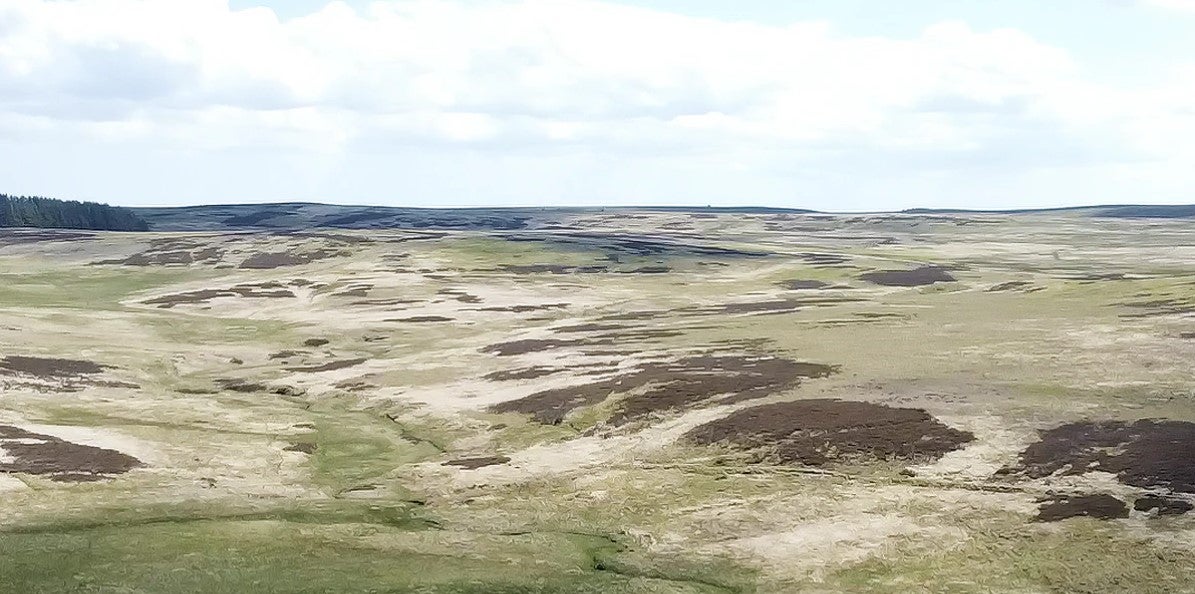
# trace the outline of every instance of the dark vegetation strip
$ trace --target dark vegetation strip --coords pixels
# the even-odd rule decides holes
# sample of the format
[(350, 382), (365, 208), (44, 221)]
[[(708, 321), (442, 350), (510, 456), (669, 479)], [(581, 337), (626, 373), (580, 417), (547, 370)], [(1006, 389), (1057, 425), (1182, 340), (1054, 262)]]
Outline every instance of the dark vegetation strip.
[(25, 196), (12, 196), (0, 193), (0, 227), (31, 227), (122, 231), (146, 231), (150, 228), (147, 223), (129, 209), (91, 202), (67, 201), (41, 197)]
[(166, 524), (187, 524), (201, 522), (230, 522), (281, 521), (299, 524), (328, 525), (353, 523), (381, 525), (412, 530), (439, 529), (440, 523), (432, 519), (415, 516), (414, 510), (424, 504), (414, 501), (402, 501), (402, 505), (381, 507), (376, 505), (363, 506), (346, 509), (321, 509), (320, 503), (309, 503), (301, 507), (230, 513), (187, 513), (183, 510), (167, 510), (157, 513), (140, 510), (109, 510), (105, 513), (95, 514), (85, 519), (73, 519), (44, 523), (10, 526), (0, 529), (0, 534), (47, 534), (81, 532), (107, 528), (122, 528)]

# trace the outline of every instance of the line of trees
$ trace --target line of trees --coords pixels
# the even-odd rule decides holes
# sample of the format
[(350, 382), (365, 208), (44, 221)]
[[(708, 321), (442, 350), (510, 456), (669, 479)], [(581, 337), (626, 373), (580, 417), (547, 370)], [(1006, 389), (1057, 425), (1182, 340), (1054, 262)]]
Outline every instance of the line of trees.
[(0, 227), (33, 227), (123, 231), (145, 231), (149, 228), (148, 224), (130, 209), (91, 202), (67, 201), (41, 197), (23, 196), (11, 196), (0, 193)]

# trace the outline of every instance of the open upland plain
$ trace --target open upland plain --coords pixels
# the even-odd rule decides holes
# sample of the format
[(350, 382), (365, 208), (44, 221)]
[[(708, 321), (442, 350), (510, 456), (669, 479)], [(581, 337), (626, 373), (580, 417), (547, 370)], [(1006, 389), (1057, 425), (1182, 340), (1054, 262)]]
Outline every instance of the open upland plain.
[(254, 227), (273, 216), (230, 212), (239, 227), (208, 228), (185, 221), (148, 233), (4, 230), (0, 243), (0, 588), (14, 592), (1176, 592), (1195, 592), (1195, 226), (1186, 220), (1095, 217), (1087, 213), (860, 215), (662, 210), (527, 211), (523, 217), (473, 212), (467, 222), (405, 220), (377, 229)]

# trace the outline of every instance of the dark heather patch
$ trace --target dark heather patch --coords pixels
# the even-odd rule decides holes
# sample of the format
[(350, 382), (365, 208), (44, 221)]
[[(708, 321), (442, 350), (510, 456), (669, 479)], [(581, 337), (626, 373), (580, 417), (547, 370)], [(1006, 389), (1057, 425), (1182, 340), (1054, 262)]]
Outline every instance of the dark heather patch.
[(579, 339), (574, 340), (552, 339), (523, 339), (508, 342), (492, 344), (482, 348), (481, 352), (502, 357), (520, 355), (566, 347), (586, 346), (592, 344), (590, 341)]
[(1116, 474), (1121, 483), (1142, 488), (1160, 488), (1183, 493), (1195, 493), (1195, 446), (1195, 423), (1166, 420), (1141, 420), (1131, 423), (1118, 421), (1069, 423), (1040, 433), (1040, 439), (1022, 451), (1018, 465), (1001, 469), (1000, 474), (1017, 474), (1033, 478), (1044, 478), (1055, 474), (1078, 475), (1098, 471)]
[(1195, 340), (1195, 332), (1184, 332), (1179, 335), (1180, 339), (1189, 340)]
[(602, 332), (627, 329), (625, 326), (613, 324), (587, 323), (583, 324), (553, 328), (553, 331), (557, 333), (581, 333)]
[(480, 308), (476, 311), (493, 312), (520, 313), (528, 313), (538, 311), (565, 309), (571, 305), (567, 303), (550, 303), (552, 304), (529, 305), (522, 305)]
[(304, 453), (310, 455), (315, 453), (317, 449), (317, 444), (309, 442), (297, 442), (289, 445), (284, 448), (284, 451)]
[(303, 342), (304, 346), (311, 347), (319, 347), (324, 346), (330, 343), (330, 340), (323, 338), (310, 338)]
[(481, 303), (483, 300), (479, 297), (457, 289), (442, 289), (436, 294), (453, 297), (457, 301), (462, 303), (473, 304)]
[(0, 425), (0, 447), (12, 461), (0, 463), (0, 472), (46, 475), (53, 480), (64, 482), (82, 482), (100, 480), (143, 466), (139, 460), (118, 451), (73, 443), (48, 435), (37, 434), (12, 426)]
[(1107, 494), (1091, 494), (1089, 495), (1060, 495), (1040, 502), (1039, 512), (1034, 521), (1041, 522), (1053, 522), (1075, 517), (1088, 517), (1105, 520), (1126, 518), (1130, 515), (1128, 508), (1124, 501)]
[(56, 379), (77, 377), (83, 375), (91, 375), (103, 372), (107, 367), (90, 361), (22, 356), (7, 356), (0, 360), (0, 369), (8, 372), (33, 376), (44, 379)]
[(68, 241), (90, 240), (95, 237), (95, 233), (40, 230), (24, 230), (6, 229), (3, 235), (0, 235), (0, 246), (15, 245), (30, 243)]
[(1165, 298), (1152, 300), (1129, 302), (1120, 305), (1137, 310), (1132, 313), (1121, 314), (1121, 318), (1146, 318), (1173, 315), (1185, 315), (1195, 313), (1195, 301), (1184, 298)]
[(863, 298), (843, 297), (818, 297), (794, 298), (754, 302), (733, 303), (715, 306), (692, 307), (676, 310), (676, 312), (689, 316), (722, 315), (748, 314), (755, 315), (771, 315), (788, 313), (811, 307), (830, 307), (842, 304), (864, 302)]
[(203, 263), (217, 263), (221, 258), (224, 252), (217, 247), (209, 247), (192, 251), (184, 245), (184, 249), (166, 250), (154, 249), (135, 254), (123, 259), (99, 261), (93, 264), (100, 265), (118, 265), (143, 267), (154, 266), (189, 265)]
[(674, 337), (684, 335), (683, 331), (678, 329), (656, 328), (644, 328), (646, 329), (629, 330), (617, 333), (607, 333), (595, 335), (588, 344), (597, 344), (602, 345), (628, 341), (651, 341), (657, 339)]
[(464, 458), (447, 461), (442, 464), (444, 466), (454, 466), (462, 468), (466, 470), (472, 470), (484, 467), (509, 463), (511, 459), (506, 456), (489, 456), (487, 457)]
[(450, 322), (454, 321), (454, 319), (449, 317), (434, 315), (428, 315), (424, 316), (416, 316), (404, 318), (390, 319), (384, 321), (391, 322), (414, 323), (427, 323)]
[(607, 271), (606, 266), (584, 266), (580, 267), (576, 266), (555, 264), (532, 264), (530, 265), (500, 265), (499, 270), (506, 273), (523, 275), (544, 274), (554, 274), (559, 275), (566, 274), (589, 273), (598, 273)]
[(1159, 496), (1146, 496), (1137, 499), (1134, 504), (1134, 509), (1143, 512), (1150, 512), (1157, 510), (1157, 515), (1181, 515), (1195, 509), (1195, 505), (1186, 500)]
[(265, 393), (278, 394), (278, 396), (300, 396), (302, 392), (299, 387), (284, 385), (274, 385), (270, 386), (254, 381), (250, 381), (238, 379), (221, 378), (215, 380), (217, 386), (226, 391), (248, 394)]
[(303, 355), (304, 353), (298, 351), (288, 350), (283, 350), (269, 355), (270, 360), (286, 359), (295, 357)]
[(352, 392), (361, 392), (377, 388), (377, 386), (361, 381), (346, 381), (335, 384), (335, 387), (344, 390)]
[(764, 451), (767, 457), (778, 463), (819, 466), (838, 461), (863, 461), (895, 459), (920, 462), (936, 460), (974, 440), (973, 434), (946, 426), (923, 409), (897, 408), (865, 402), (817, 399), (763, 405), (738, 411), (720, 419), (695, 428), (686, 437), (699, 445), (725, 443), (741, 449)]
[(358, 288), (356, 289), (350, 289), (332, 294), (333, 297), (367, 297), (370, 289), (362, 288)]
[(505, 240), (519, 242), (539, 242), (555, 244), (576, 245), (586, 248), (604, 251), (615, 257), (628, 254), (638, 256), (710, 256), (730, 258), (757, 258), (770, 256), (770, 252), (755, 252), (702, 244), (677, 242), (674, 237), (632, 234), (628, 233), (582, 232), (578, 233), (556, 233), (540, 235), (516, 234), (505, 235)]
[(940, 266), (924, 266), (911, 270), (895, 270), (871, 272), (860, 275), (860, 279), (882, 286), (905, 287), (910, 287), (930, 285), (941, 282), (956, 282), (956, 278), (949, 274), (945, 268)]
[(559, 373), (564, 370), (548, 367), (537, 366), (521, 369), (496, 371), (483, 376), (483, 379), (490, 381), (509, 381), (533, 379)]
[(661, 317), (670, 313), (666, 310), (651, 310), (647, 311), (637, 311), (606, 315), (599, 318), (599, 321), (634, 321), (647, 320)]
[(801, 305), (800, 301), (793, 299), (782, 299), (770, 301), (738, 303), (733, 303), (711, 308), (703, 308), (700, 313), (707, 314), (742, 314), (787, 312), (796, 311)]
[(239, 269), (273, 269), (281, 267), (304, 265), (319, 260), (346, 254), (342, 252), (336, 252), (322, 249), (317, 251), (295, 253), (287, 252), (259, 252), (248, 257), (239, 265)]
[(1011, 281), (995, 285), (987, 289), (987, 292), (1005, 292), (1012, 291), (1027, 292), (1031, 291), (1034, 287), (1033, 283), (1029, 281)]
[(514, 412), (531, 415), (536, 421), (546, 424), (559, 424), (572, 410), (600, 403), (614, 394), (629, 394), (619, 405), (609, 422), (619, 426), (651, 415), (715, 403), (722, 404), (760, 398), (794, 387), (804, 378), (824, 377), (836, 371), (834, 367), (771, 357), (755, 357), (739, 355), (699, 355), (674, 361), (644, 363), (635, 371), (585, 384), (547, 390), (516, 400), (500, 403), (491, 408), (495, 413)]
[(296, 294), (277, 283), (270, 282), (258, 284), (243, 284), (225, 289), (207, 289), (168, 295), (147, 300), (142, 303), (168, 309), (181, 304), (194, 304), (205, 303), (217, 297), (266, 298), (295, 298)]
[(796, 256), (816, 267), (837, 267), (849, 261), (849, 257), (840, 254), (824, 253), (803, 253)]
[(268, 387), (264, 384), (239, 379), (219, 378), (214, 381), (223, 390), (241, 393), (259, 393), (268, 391)]
[(314, 373), (338, 370), (353, 367), (365, 363), (368, 359), (362, 358), (348, 360), (336, 361), (316, 366), (287, 368), (286, 370), (292, 372)]
[(780, 286), (789, 290), (817, 290), (824, 289), (830, 286), (829, 284), (821, 281), (813, 280), (808, 280), (795, 279), (791, 280), (788, 280), (778, 283)]
[(1083, 283), (1092, 283), (1104, 281), (1113, 281), (1126, 280), (1126, 274), (1122, 273), (1089, 273), (1085, 274), (1074, 275), (1063, 278), (1069, 280), (1077, 281)]

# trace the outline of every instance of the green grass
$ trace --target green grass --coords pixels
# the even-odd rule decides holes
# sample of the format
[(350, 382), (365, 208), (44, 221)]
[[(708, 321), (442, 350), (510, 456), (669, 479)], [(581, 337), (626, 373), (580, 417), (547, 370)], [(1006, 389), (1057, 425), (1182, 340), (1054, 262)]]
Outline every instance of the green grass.
[(123, 309), (119, 302), (138, 292), (183, 281), (203, 277), (190, 270), (148, 268), (144, 269), (124, 267), (118, 270), (96, 267), (77, 266), (67, 269), (8, 273), (0, 273), (0, 307), (27, 307), (102, 310), (112, 310)]
[(314, 435), (303, 438), (315, 443), (317, 448), (311, 458), (314, 481), (338, 495), (353, 489), (381, 487), (402, 477), (398, 472), (402, 466), (435, 458), (441, 454), (441, 450), (431, 441), (414, 440), (404, 434), (399, 427), (387, 419), (365, 414), (345, 414), (337, 419), (323, 418), (315, 422), (316, 428)]
[[(191, 509), (107, 510), (104, 522), (64, 522), (0, 531), (0, 591), (28, 593), (76, 591), (89, 592), (426, 592), (438, 593), (507, 592), (740, 592), (746, 586), (726, 585), (709, 576), (709, 567), (687, 559), (651, 559), (641, 555), (624, 555), (624, 546), (605, 536), (562, 532), (519, 532), (493, 533), (439, 529), (407, 508), (385, 508), (309, 503), (278, 510), (220, 516)], [(743, 575), (725, 563), (718, 565), (726, 575)]]
[(932, 553), (908, 547), (894, 555), (874, 558), (839, 572), (825, 585), (832, 590), (884, 593), (931, 592), (1028, 592), (1039, 591), (1063, 593), (1154, 593), (1191, 592), (1190, 575), (1195, 569), (1195, 560), (1189, 555), (1159, 548), (1149, 542), (1125, 535), (1116, 525), (1088, 519), (1077, 519), (1051, 526), (1012, 525), (973, 528), (971, 539), (958, 548)]

